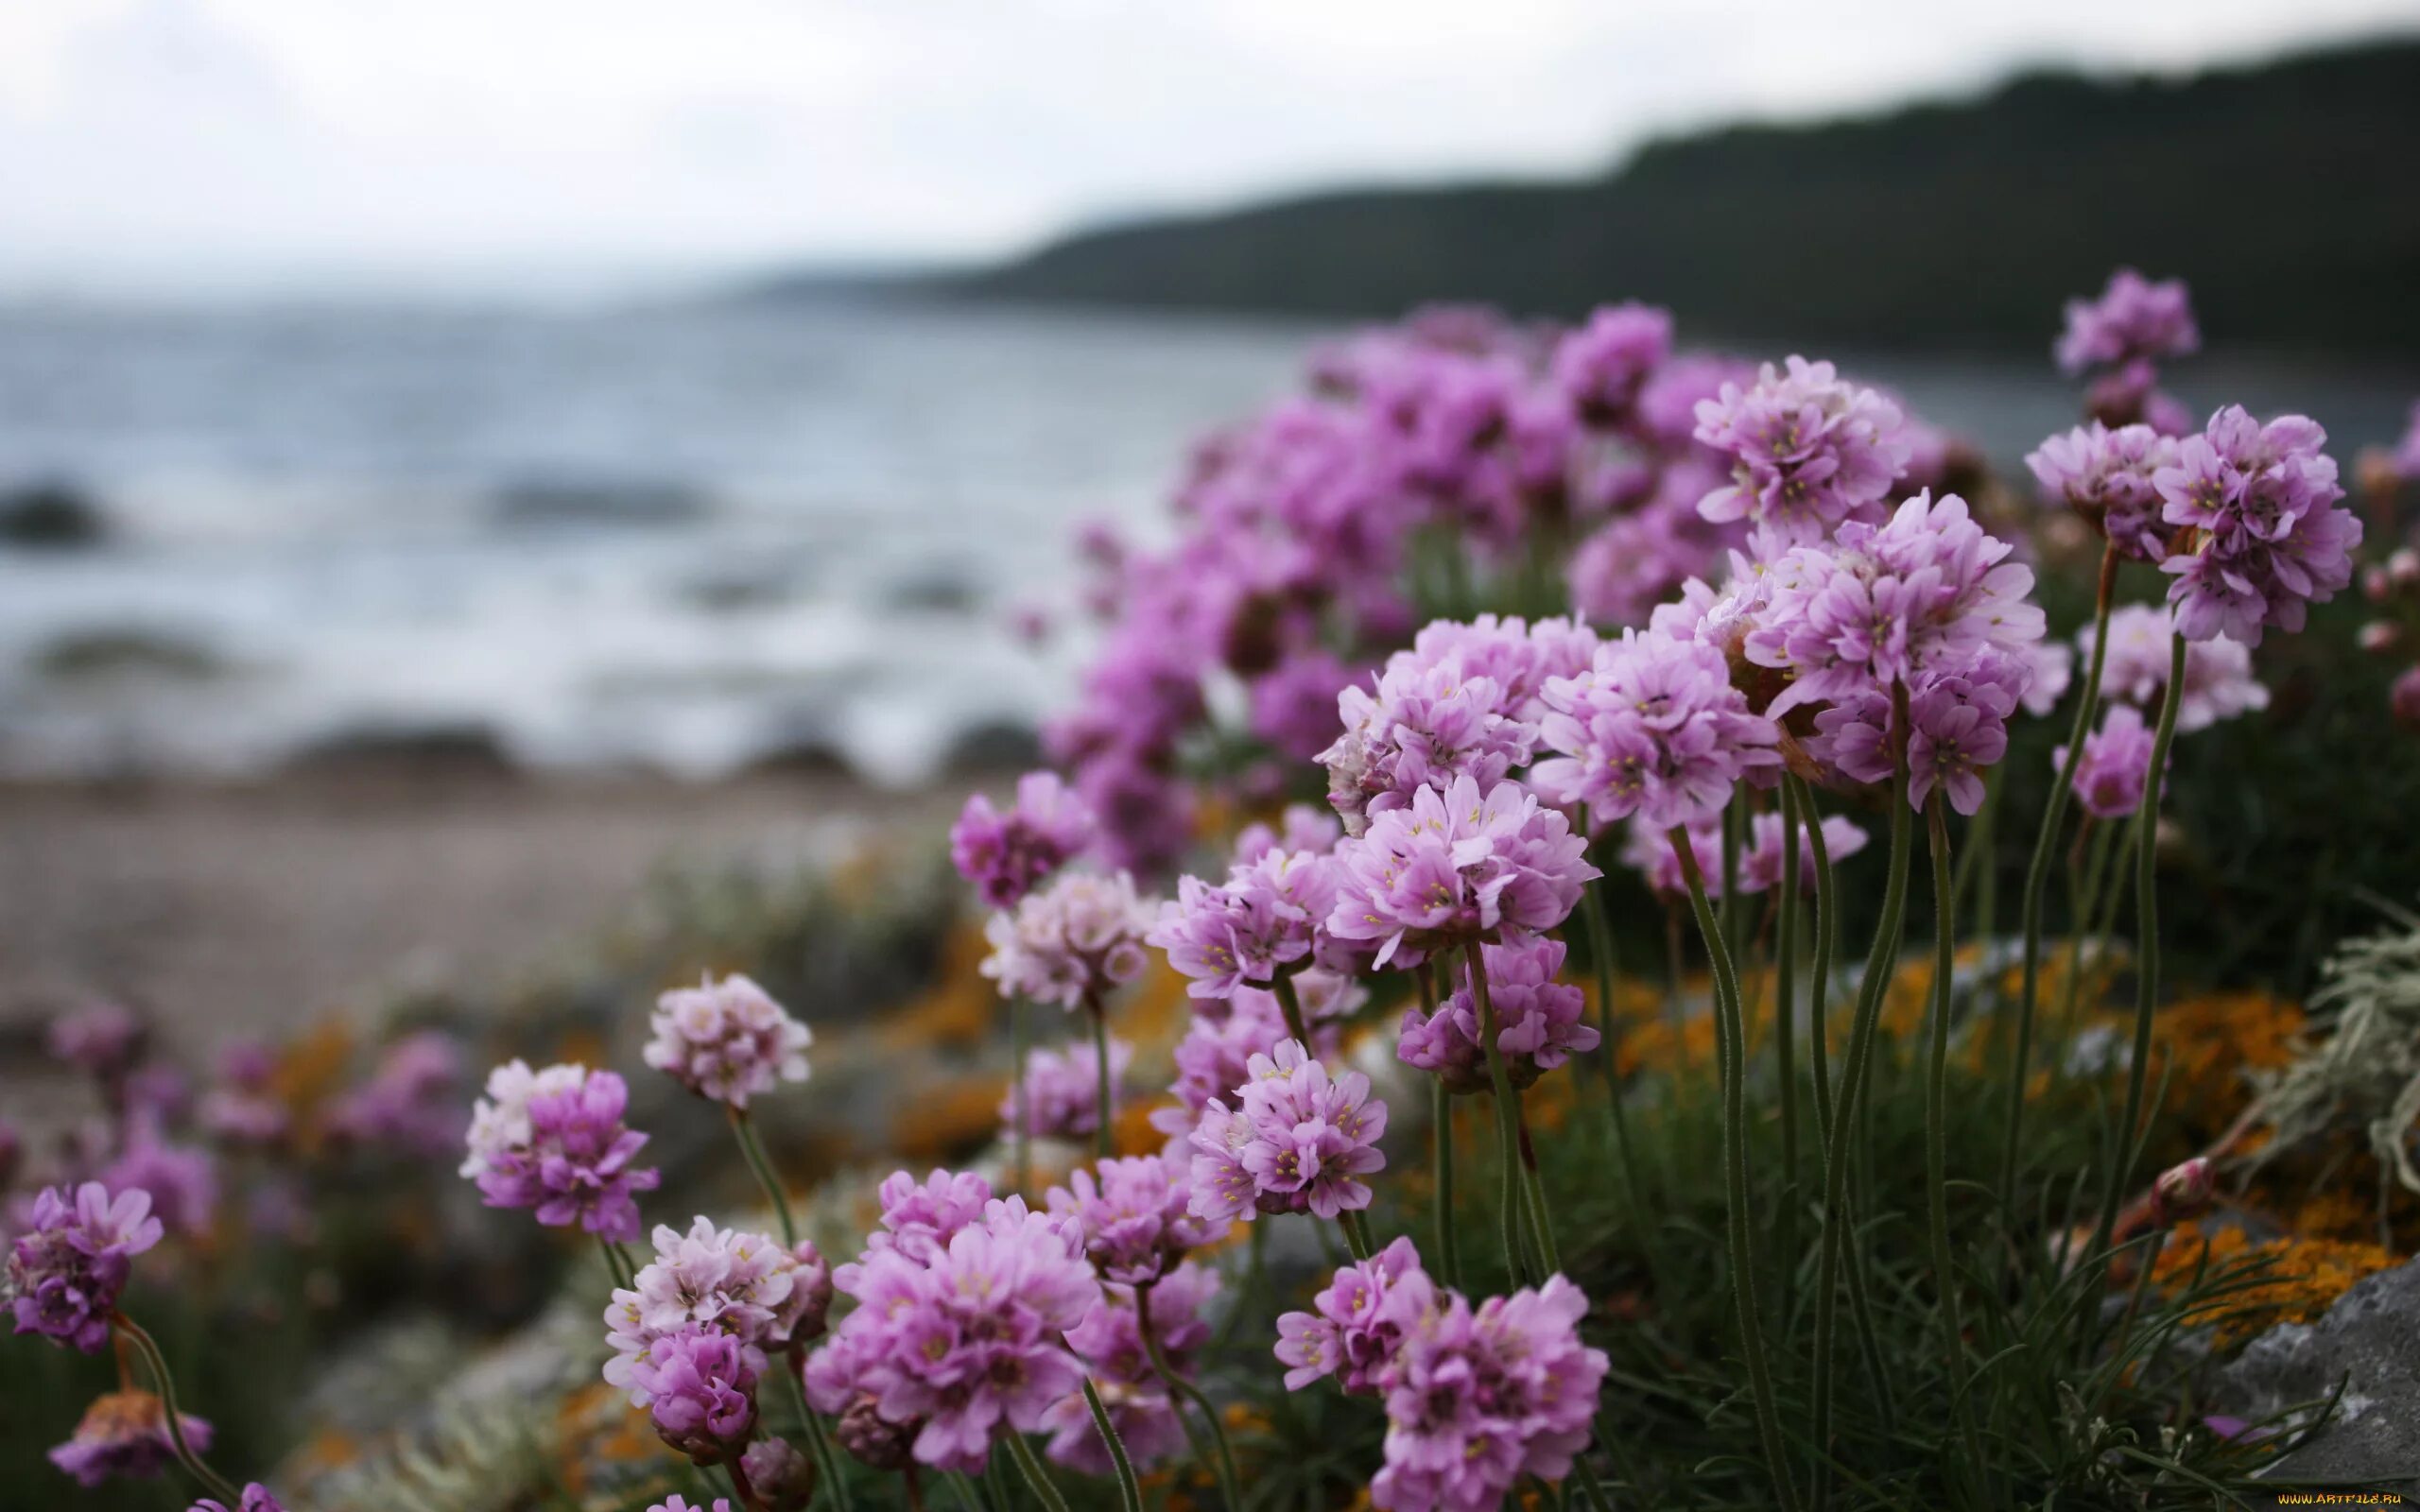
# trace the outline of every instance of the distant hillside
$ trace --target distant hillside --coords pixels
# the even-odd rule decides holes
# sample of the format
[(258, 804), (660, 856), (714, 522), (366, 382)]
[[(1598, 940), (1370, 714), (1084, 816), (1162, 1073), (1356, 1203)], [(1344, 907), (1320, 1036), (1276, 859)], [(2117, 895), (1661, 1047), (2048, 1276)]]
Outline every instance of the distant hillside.
[(2205, 331), (2221, 341), (2420, 355), (2420, 39), (2325, 53), (2182, 80), (2026, 75), (1979, 98), (1808, 126), (1743, 126), (1650, 145), (1614, 173), (1577, 182), (1340, 191), (1201, 217), (1151, 221), (1081, 232), (1009, 265), (941, 282), (952, 293), (1024, 300), (1377, 316), (1435, 299), (1483, 300), (1526, 312), (1571, 314), (1610, 298), (1636, 297), (1668, 304), (1698, 333), (1897, 345), (1999, 347), (2048, 343), (2063, 298), (2098, 285), (2118, 262), (2191, 280)]

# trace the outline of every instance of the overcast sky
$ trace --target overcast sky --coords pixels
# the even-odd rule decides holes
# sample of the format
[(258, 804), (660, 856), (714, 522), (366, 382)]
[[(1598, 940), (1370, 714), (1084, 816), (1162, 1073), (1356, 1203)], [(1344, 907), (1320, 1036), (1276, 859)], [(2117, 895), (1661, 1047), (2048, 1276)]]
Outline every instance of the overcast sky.
[(1348, 179), (1559, 172), (1599, 164), (1654, 131), (1743, 114), (1804, 115), (1974, 86), (2039, 60), (2174, 69), (2420, 24), (2420, 0), (0, 0), (0, 289), (171, 291), (278, 286), (596, 286), (801, 260), (972, 256), (1019, 248), (1069, 224), (1150, 208), (1203, 206)]

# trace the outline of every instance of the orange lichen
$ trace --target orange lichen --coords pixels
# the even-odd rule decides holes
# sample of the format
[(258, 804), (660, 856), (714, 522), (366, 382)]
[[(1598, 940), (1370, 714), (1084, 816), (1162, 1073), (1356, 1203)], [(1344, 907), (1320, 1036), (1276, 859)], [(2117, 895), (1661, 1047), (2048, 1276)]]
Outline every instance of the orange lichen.
[(2207, 1278), (2250, 1259), (2267, 1263), (2249, 1285), (2234, 1287), (2189, 1315), (2193, 1321), (2211, 1324), (2221, 1348), (2247, 1339), (2280, 1322), (2308, 1322), (2319, 1316), (2357, 1281), (2397, 1263), (2396, 1256), (2372, 1243), (2298, 1237), (2254, 1244), (2238, 1227), (2208, 1228), (2191, 1222), (2175, 1229), (2154, 1263), (2152, 1280), (2165, 1290), (2177, 1291), (2191, 1283), (2198, 1272)]
[(999, 1125), (998, 1109), (1009, 1087), (1006, 1074), (974, 1073), (921, 1087), (904, 1106), (913, 1108), (913, 1116), (898, 1120), (892, 1135), (899, 1155), (911, 1160), (942, 1160), (985, 1142), (996, 1132)]
[(1005, 1020), (1006, 1008), (994, 983), (980, 975), (978, 968), (990, 948), (979, 928), (970, 923), (953, 930), (944, 942), (942, 968), (930, 988), (919, 997), (883, 1011), (871, 1034), (881, 1047), (893, 1051), (925, 1047), (969, 1047), (985, 1041)]

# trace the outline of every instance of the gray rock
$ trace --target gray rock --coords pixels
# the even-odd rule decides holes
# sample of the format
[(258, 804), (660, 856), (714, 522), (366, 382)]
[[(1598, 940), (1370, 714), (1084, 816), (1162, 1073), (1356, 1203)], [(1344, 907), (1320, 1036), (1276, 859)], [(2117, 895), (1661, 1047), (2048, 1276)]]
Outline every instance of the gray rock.
[(2408, 1263), (2352, 1286), (2316, 1324), (2281, 1324), (2256, 1340), (2219, 1375), (2215, 1402), (2226, 1413), (2256, 1421), (2332, 1395), (2342, 1382), (2343, 1393), (2336, 1416), (2306, 1443), (2282, 1459), (2269, 1477), (2398, 1485), (2420, 1488), (2420, 1263)]

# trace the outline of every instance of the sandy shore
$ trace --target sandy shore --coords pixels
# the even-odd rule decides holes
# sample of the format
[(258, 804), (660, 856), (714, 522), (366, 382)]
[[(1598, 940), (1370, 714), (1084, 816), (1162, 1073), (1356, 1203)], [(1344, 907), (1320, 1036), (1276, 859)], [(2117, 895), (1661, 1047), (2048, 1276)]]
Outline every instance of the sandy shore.
[(203, 1050), (235, 1032), (274, 1034), (333, 1008), (357, 1007), (398, 986), (479, 979), (575, 942), (631, 908), (657, 867), (756, 860), (774, 867), (804, 860), (868, 822), (945, 823), (955, 794), (880, 795), (838, 778), (785, 774), (703, 786), (636, 778), (540, 779), (443, 771), (305, 773), (253, 784), (0, 785), (0, 1068), (24, 1077), (42, 1025), (59, 1008), (99, 994), (145, 1008), (180, 1049)]

